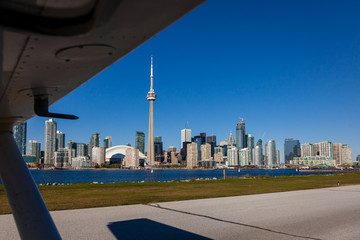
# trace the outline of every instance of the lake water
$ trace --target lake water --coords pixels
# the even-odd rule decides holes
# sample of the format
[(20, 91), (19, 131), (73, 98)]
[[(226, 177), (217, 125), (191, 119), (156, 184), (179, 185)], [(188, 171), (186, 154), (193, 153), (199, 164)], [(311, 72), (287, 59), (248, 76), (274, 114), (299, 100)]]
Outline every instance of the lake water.
[[(106, 169), (102, 170), (96, 169), (98, 170), (30, 170), (31, 173), (34, 179), (37, 184), (58, 183), (62, 184), (83, 183), (101, 182), (106, 183), (121, 182), (162, 181), (160, 182), (175, 180), (187, 180), (197, 178), (215, 178), (219, 179), (223, 177), (223, 170), (188, 170), (182, 169), (178, 170), (168, 169), (165, 170), (155, 169), (152, 174), (150, 170), (133, 170), (111, 169)], [(239, 173), (238, 170), (226, 170), (227, 177), (258, 176), (280, 176), (303, 175), (315, 174), (313, 173), (302, 173), (292, 169), (279, 169), (269, 170), (261, 169), (259, 170), (241, 170)]]

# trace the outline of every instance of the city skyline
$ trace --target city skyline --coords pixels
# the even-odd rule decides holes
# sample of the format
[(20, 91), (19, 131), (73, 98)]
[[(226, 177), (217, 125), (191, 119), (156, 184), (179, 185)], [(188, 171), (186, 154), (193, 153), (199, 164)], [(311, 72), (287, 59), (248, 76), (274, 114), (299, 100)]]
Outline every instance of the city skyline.
[[(324, 4), (295, 1), (291, 3), (283, 2), (276, 7), (269, 3), (261, 1), (234, 3), (225, 6), (216, 1), (209, 1), (101, 73), (65, 98), (49, 108), (61, 112), (65, 110), (79, 115), (80, 119), (75, 121), (56, 120), (69, 140), (87, 143), (90, 135), (97, 131), (103, 136), (113, 136), (113, 145), (125, 144), (129, 141), (135, 147), (134, 131), (147, 132), (148, 103), (144, 99), (144, 95), (148, 90), (148, 56), (154, 54), (157, 60), (157, 93), (161, 96), (154, 111), (155, 136), (162, 136), (165, 150), (168, 146), (180, 147), (180, 130), (184, 127), (184, 122), (189, 121), (189, 127), (195, 135), (201, 132), (217, 136), (218, 142), (227, 139), (230, 130), (235, 135), (234, 123), (240, 115), (247, 121), (246, 130), (258, 140), (266, 131), (264, 142), (275, 139), (283, 161), (283, 143), (286, 138), (300, 139), (300, 143), (328, 141), (346, 143), (353, 148), (354, 157), (360, 152), (360, 146), (358, 138), (360, 130), (356, 120), (360, 115), (356, 110), (359, 103), (357, 96), (359, 89), (357, 82), (360, 74), (357, 68), (360, 62), (359, 56), (354, 49), (359, 43), (360, 36), (354, 29), (358, 28), (359, 23), (357, 15), (359, 8), (355, 1), (349, 1), (340, 5), (332, 1)], [(43, 124), (45, 118), (36, 117), (28, 121), (28, 139), (38, 140), (44, 147)], [(210, 17), (220, 10), (227, 13), (227, 17)], [(331, 118), (335, 111), (337, 118)]]

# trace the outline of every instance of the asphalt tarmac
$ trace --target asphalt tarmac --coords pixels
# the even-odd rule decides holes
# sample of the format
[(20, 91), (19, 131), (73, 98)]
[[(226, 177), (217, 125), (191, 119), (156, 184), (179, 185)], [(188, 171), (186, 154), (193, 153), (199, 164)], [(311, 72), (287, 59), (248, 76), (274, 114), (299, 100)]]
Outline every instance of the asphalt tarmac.
[[(50, 212), (55, 222), (63, 239), (193, 239), (334, 239), (338, 240), (345, 239), (360, 239), (360, 185), (340, 187), (266, 194), (231, 197), (157, 203), (146, 205), (133, 205), (113, 207), (58, 211)], [(17, 231), (12, 215), (0, 215), (0, 239), (20, 239)]]

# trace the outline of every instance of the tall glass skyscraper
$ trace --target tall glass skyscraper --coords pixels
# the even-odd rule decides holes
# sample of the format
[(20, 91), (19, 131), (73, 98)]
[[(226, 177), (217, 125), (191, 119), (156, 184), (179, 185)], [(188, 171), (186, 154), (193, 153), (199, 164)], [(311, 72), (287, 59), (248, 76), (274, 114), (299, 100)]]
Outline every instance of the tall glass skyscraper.
[(145, 154), (144, 149), (145, 151), (145, 135), (144, 133), (140, 131), (136, 131), (135, 142), (135, 147), (137, 150), (138, 148), (141, 153)]
[(91, 158), (92, 155), (92, 148), (95, 147), (100, 147), (100, 133), (94, 133), (96, 134), (92, 134), (90, 141), (90, 142), (88, 151)]
[(21, 154), (24, 155), (26, 154), (26, 139), (27, 125), (26, 121), (24, 121), (14, 126), (13, 132), (14, 138), (17, 144)]
[(61, 148), (65, 148), (65, 134), (60, 131), (57, 131), (56, 136), (56, 142), (55, 151), (56, 151)]
[(292, 139), (285, 139), (284, 148), (284, 156), (285, 164), (289, 164), (291, 159), (292, 161), (294, 157), (300, 157), (301, 155), (301, 151), (300, 144), (299, 140), (294, 139), (290, 138)]
[(29, 146), (28, 155), (31, 155), (36, 157), (36, 161), (39, 161), (40, 157), (40, 143), (36, 142), (38, 141), (33, 140), (29, 140)]
[(216, 145), (216, 136), (214, 135), (209, 135), (211, 136), (207, 136), (207, 144), (208, 142), (211, 146), (211, 155), (213, 158), (214, 154), (214, 150)]
[(103, 147), (106, 149), (112, 147), (112, 137), (110, 136), (106, 136), (103, 142)]
[(45, 137), (44, 156), (44, 164), (48, 166), (53, 166), (54, 164), (54, 155), (56, 144), (56, 139), (57, 123), (51, 119), (46, 121), (45, 122)]
[(181, 132), (181, 147), (182, 149), (184, 145), (182, 144), (185, 142), (189, 143), (190, 141), (191, 143), (191, 129), (184, 128), (186, 129), (182, 129)]
[(243, 121), (238, 121), (236, 128), (236, 147), (239, 149), (245, 148), (246, 144), (245, 139), (245, 121), (241, 120)]
[(270, 140), (266, 143), (265, 147), (265, 151), (266, 163), (267, 167), (271, 168), (276, 166), (277, 161), (277, 157), (276, 144), (275, 140)]
[(201, 159), (201, 145), (204, 144), (203, 141), (204, 138), (201, 136), (196, 136), (192, 138), (192, 142), (195, 142), (197, 145), (198, 155), (197, 153), (198, 161), (202, 160)]

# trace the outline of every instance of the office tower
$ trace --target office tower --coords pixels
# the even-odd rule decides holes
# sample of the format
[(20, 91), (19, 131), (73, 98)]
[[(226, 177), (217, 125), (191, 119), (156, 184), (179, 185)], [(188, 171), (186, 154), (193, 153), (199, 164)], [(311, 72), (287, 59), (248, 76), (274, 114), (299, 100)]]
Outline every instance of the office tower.
[(209, 135), (211, 136), (207, 136), (206, 142), (210, 144), (211, 146), (211, 155), (213, 158), (214, 153), (214, 149), (216, 146), (216, 136), (214, 135)]
[(280, 166), (280, 150), (276, 150), (276, 166)]
[(195, 136), (192, 138), (192, 142), (195, 142), (197, 145), (198, 155), (197, 153), (198, 159), (199, 162), (201, 159), (201, 145), (204, 144), (203, 141), (203, 137), (199, 136)]
[(176, 147), (175, 146), (172, 146), (168, 147), (168, 152), (176, 152)]
[(266, 166), (270, 168), (275, 167), (276, 165), (277, 159), (276, 144), (275, 140), (270, 140), (266, 143), (265, 148), (265, 150)]
[(186, 167), (187, 169), (191, 169), (195, 167), (197, 167), (198, 159), (198, 148), (196, 143), (194, 142), (187, 144), (187, 162)]
[(41, 152), (40, 151), (40, 143), (36, 142), (38, 141), (33, 140), (29, 140), (29, 144), (28, 155), (32, 155), (36, 157), (36, 161), (39, 161)]
[(154, 137), (154, 147), (155, 159), (157, 162), (161, 162), (162, 160), (163, 150), (163, 146), (162, 137), (160, 136), (156, 136), (158, 137)]
[(254, 136), (251, 135), (253, 134), (248, 134), (247, 141), (247, 145), (246, 147), (250, 150), (248, 151), (249, 155), (248, 157), (249, 163), (247, 164), (252, 165), (253, 165), (254, 158), (253, 154), (254, 144)]
[(349, 148), (348, 145), (344, 144), (342, 147), (342, 165), (353, 165), (352, 148)]
[(65, 148), (65, 134), (60, 131), (57, 131), (56, 134), (56, 140), (55, 151), (56, 151), (61, 148)]
[(92, 153), (92, 148), (95, 147), (100, 147), (100, 133), (94, 133), (96, 134), (92, 134), (89, 145), (88, 153), (89, 153), (91, 159)]
[(27, 126), (27, 122), (25, 121), (23, 121), (14, 126), (13, 132), (14, 138), (16, 142), (21, 154), (24, 155), (26, 155), (26, 140)]
[(284, 156), (285, 164), (289, 164), (290, 162), (291, 159), (292, 161), (294, 157), (300, 157), (301, 153), (299, 140), (294, 139), (290, 138), (292, 139), (285, 139), (284, 146)]
[(75, 151), (75, 156), (77, 156), (77, 143), (71, 140), (68, 140), (67, 145), (68, 148), (76, 150)]
[(76, 157), (88, 156), (89, 154), (88, 149), (88, 145), (83, 143), (77, 143), (76, 148)]
[(250, 159), (249, 160), (250, 153), (249, 148), (243, 148), (238, 150), (239, 152), (239, 165), (241, 166), (245, 166), (249, 165)]
[(301, 144), (301, 157), (308, 157), (315, 156), (315, 154), (314, 145), (310, 143), (303, 143), (305, 144)]
[(360, 163), (360, 153), (358, 156), (357, 154), (356, 161), (356, 162)]
[(334, 155), (333, 150), (333, 145), (331, 142), (327, 141), (324, 141), (319, 143), (319, 156), (325, 156), (333, 158)]
[(171, 151), (170, 154), (171, 164), (174, 165), (178, 165), (178, 158), (176, 156), (176, 152), (175, 151)]
[(184, 128), (186, 129), (182, 129), (181, 132), (181, 147), (185, 146), (182, 144), (185, 142), (191, 142), (191, 129)]
[(257, 142), (256, 146), (262, 146), (263, 141), (261, 140), (263, 139), (259, 139)]
[(333, 143), (333, 149), (334, 155), (335, 165), (338, 166), (343, 164), (342, 157), (342, 150), (343, 146), (342, 143)]
[(153, 58), (151, 55), (151, 63), (150, 86), (150, 90), (147, 95), (147, 99), (149, 102), (149, 125), (147, 153), (147, 159), (149, 162), (150, 166), (153, 166), (155, 163), (155, 159), (154, 140), (154, 132), (153, 113), (153, 108), (154, 102), (156, 99), (156, 95), (153, 88)]
[(229, 146), (227, 151), (228, 163), (229, 166), (239, 166), (239, 161), (238, 152), (239, 152), (237, 148), (233, 146)]
[(45, 122), (45, 127), (44, 156), (44, 164), (48, 166), (50, 166), (54, 165), (54, 155), (56, 144), (56, 139), (57, 123), (51, 119), (46, 121)]
[(105, 149), (113, 147), (112, 146), (112, 137), (110, 136), (106, 136), (103, 142), (103, 146)]
[(227, 140), (226, 141), (228, 146), (235, 146), (235, 140), (232, 134), (232, 131), (230, 131), (230, 134)]
[(139, 149), (133, 148), (128, 148), (125, 153), (124, 164), (126, 167), (133, 168), (138, 168), (139, 166)]
[(206, 143), (201, 145), (201, 159), (202, 161), (206, 161), (211, 160), (211, 145), (208, 143)]
[(187, 145), (192, 142), (183, 142), (182, 149), (181, 147), (181, 152), (182, 160), (186, 160), (187, 158), (186, 159), (187, 153)]
[(254, 150), (254, 165), (258, 166), (262, 166), (263, 164), (263, 153), (262, 146), (259, 146), (257, 145)]
[(137, 150), (138, 148), (141, 153), (146, 153), (144, 152), (145, 150), (145, 135), (144, 133), (140, 131), (136, 131), (135, 142), (135, 147)]
[(74, 149), (66, 148), (59, 148), (58, 151), (54, 152), (54, 163), (55, 167), (60, 168), (66, 168), (71, 166), (71, 161), (74, 156), (75, 158), (75, 153)]
[(100, 165), (105, 163), (105, 156), (106, 150), (105, 152), (105, 147), (93, 147), (92, 151), (92, 155), (91, 162), (99, 165), (100, 167)]
[(218, 152), (214, 154), (214, 161), (217, 163), (223, 163), (224, 159), (223, 158), (223, 154), (220, 152)]
[(243, 119), (242, 121), (238, 121), (236, 128), (236, 147), (239, 149), (245, 148), (246, 144), (245, 139), (245, 122)]

